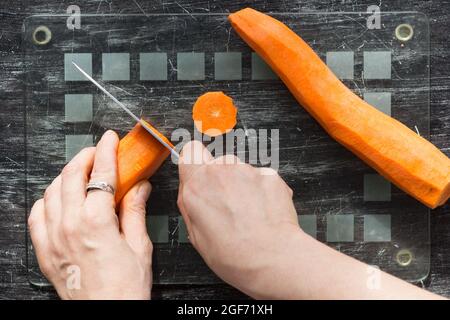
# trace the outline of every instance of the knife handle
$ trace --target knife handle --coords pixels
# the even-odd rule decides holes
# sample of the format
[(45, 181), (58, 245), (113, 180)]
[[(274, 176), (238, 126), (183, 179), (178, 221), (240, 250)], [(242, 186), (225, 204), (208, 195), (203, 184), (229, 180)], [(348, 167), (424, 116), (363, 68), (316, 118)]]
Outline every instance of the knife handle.
[[(156, 139), (138, 122), (135, 127), (123, 138), (120, 141), (118, 148), (118, 175), (116, 192), (115, 197), (116, 205), (118, 205), (124, 196), (135, 184), (144, 179), (148, 179), (154, 174), (169, 155), (170, 151), (165, 147)], [(166, 142), (173, 147), (170, 141), (153, 127), (145, 121), (145, 124), (152, 128), (154, 132), (158, 134)]]

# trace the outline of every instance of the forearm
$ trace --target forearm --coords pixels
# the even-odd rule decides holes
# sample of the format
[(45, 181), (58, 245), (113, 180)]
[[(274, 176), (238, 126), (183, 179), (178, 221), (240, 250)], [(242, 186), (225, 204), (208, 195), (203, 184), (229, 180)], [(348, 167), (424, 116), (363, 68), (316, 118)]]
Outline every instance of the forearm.
[(300, 231), (288, 236), (286, 244), (273, 259), (269, 269), (259, 271), (255, 277), (252, 288), (247, 293), (256, 298), (281, 299), (437, 299), (441, 297), (421, 289), (386, 273), (378, 270), (341, 253), (331, 248)]

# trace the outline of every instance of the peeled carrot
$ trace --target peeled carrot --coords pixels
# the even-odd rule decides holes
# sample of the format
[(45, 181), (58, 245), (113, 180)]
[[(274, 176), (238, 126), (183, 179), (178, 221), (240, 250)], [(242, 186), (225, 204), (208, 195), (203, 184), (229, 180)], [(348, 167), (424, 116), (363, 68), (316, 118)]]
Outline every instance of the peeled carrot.
[[(118, 151), (118, 178), (115, 199), (117, 205), (126, 193), (138, 182), (145, 179), (149, 179), (156, 171), (170, 154), (170, 151), (159, 142), (138, 123), (125, 137), (120, 140)], [(171, 146), (171, 142), (154, 128), (149, 123), (145, 122), (147, 126), (160, 136), (166, 142)]]
[(233, 103), (233, 100), (222, 92), (208, 92), (198, 98), (193, 108), (193, 119), (197, 130), (212, 137), (218, 136), (222, 134), (230, 132), (236, 124), (237, 109)]
[(252, 9), (248, 8), (230, 15), (229, 19), (233, 27), (246, 43), (265, 60), (283, 81), (297, 100), (323, 127), (331, 136), (354, 153), (397, 186), (429, 207), (434, 208), (445, 203), (450, 195), (450, 159), (432, 144), (399, 122), (366, 103), (343, 84), (309, 46), (296, 34), (280, 21)]

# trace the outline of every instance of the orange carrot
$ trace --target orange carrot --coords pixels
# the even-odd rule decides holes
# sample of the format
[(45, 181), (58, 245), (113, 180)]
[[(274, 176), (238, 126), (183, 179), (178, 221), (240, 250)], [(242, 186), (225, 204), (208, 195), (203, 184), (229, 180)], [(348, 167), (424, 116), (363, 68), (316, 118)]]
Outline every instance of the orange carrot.
[[(156, 171), (170, 154), (170, 151), (159, 142), (138, 123), (125, 137), (121, 139), (118, 149), (118, 177), (116, 194), (115, 196), (116, 204), (118, 204), (126, 193), (138, 182), (145, 179), (149, 179)], [(171, 142), (154, 128), (146, 122), (145, 124), (161, 137), (167, 143), (172, 146)]]
[(301, 38), (280, 21), (252, 9), (248, 8), (230, 15), (229, 20), (236, 31), (272, 68), (284, 82), (300, 104), (318, 121), (331, 136), (404, 191), (431, 208), (444, 204), (450, 196), (450, 159), (432, 144), (396, 120), (384, 114), (368, 104), (356, 95), (341, 82), (318, 56)]
[(193, 118), (196, 128), (201, 132), (213, 137), (226, 133), (232, 130), (236, 124), (237, 108), (233, 105), (233, 100), (222, 92), (208, 92), (198, 98), (193, 108)]

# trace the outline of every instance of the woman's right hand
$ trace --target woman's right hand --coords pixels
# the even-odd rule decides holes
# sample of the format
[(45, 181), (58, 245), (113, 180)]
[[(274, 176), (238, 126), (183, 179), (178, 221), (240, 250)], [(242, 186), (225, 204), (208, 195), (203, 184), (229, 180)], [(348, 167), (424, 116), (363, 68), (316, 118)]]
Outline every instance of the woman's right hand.
[(293, 240), (302, 233), (298, 224), (297, 214), (292, 199), (292, 191), (274, 170), (266, 168), (256, 168), (241, 162), (235, 156), (226, 156), (214, 159), (206, 148), (199, 142), (194, 141), (185, 146), (181, 154), (179, 169), (180, 181), (178, 204), (187, 226), (190, 240), (212, 270), (225, 281), (252, 296), (263, 297), (262, 292), (274, 292), (276, 284), (271, 282), (274, 263), (285, 255)]

